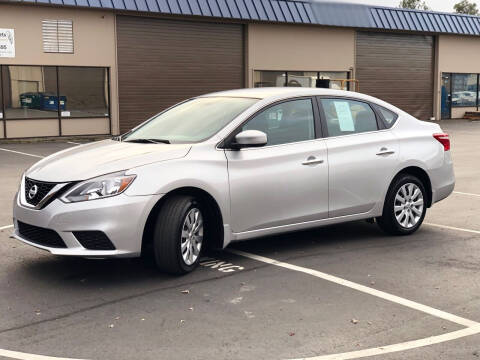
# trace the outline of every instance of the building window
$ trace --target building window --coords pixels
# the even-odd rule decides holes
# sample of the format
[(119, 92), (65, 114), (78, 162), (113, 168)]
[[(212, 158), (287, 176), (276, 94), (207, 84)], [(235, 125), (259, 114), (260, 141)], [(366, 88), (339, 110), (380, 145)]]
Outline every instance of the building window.
[(70, 118), (109, 117), (109, 76), (107, 68), (85, 67), (30, 66), (1, 65), (2, 77), (0, 93), (3, 93), (3, 103), (0, 109), (4, 109), (3, 118), (7, 120), (11, 119)]
[(57, 108), (54, 103), (58, 101), (57, 90), (57, 76), (55, 67), (29, 66), (4, 66), (3, 77), (3, 89), (5, 105), (4, 104), (5, 111), (4, 118), (9, 119), (25, 119), (48, 118), (54, 118), (58, 116)]
[(463, 74), (457, 73), (452, 75), (452, 99), (451, 99), (453, 107), (472, 107), (477, 106), (478, 100), (479, 89), (478, 78), (477, 74)]
[(60, 112), (62, 117), (104, 117), (108, 116), (108, 74), (107, 69), (103, 68), (85, 67), (58, 67), (59, 87), (59, 91), (64, 105), (60, 107)]
[(317, 71), (313, 72), (309, 71), (254, 71), (254, 87), (281, 87), (285, 86), (294, 87), (317, 87), (317, 80), (323, 79), (324, 80), (330, 80), (330, 88), (348, 90), (349, 88), (348, 82), (345, 82), (342, 88), (342, 84), (341, 80), (349, 79), (349, 72), (333, 72)]
[(43, 51), (46, 53), (74, 53), (73, 30), (73, 20), (43, 20), (42, 23)]

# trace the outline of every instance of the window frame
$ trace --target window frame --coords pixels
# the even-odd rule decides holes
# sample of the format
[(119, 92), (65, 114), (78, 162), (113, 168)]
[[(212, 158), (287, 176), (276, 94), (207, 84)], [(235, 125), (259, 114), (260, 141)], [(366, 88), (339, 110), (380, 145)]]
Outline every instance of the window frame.
[[(81, 119), (104, 118), (109, 119), (109, 134), (111, 134), (111, 84), (110, 67), (96, 66), (85, 66), (63, 65), (34, 65), (12, 64), (0, 64), (0, 72), (2, 75), (2, 80), (0, 84), (1, 89), (0, 93), (3, 97), (2, 101), (3, 109), (3, 120), (7, 121), (12, 120), (35, 120), (58, 119), (59, 121), (63, 120), (74, 119)], [(106, 70), (107, 74), (107, 82), (108, 94), (107, 98), (108, 104), (107, 108), (108, 112), (108, 116), (73, 116), (67, 117), (61, 116), (60, 102), (57, 107), (57, 112), (51, 117), (38, 118), (18, 117), (7, 117), (5, 112), (6, 108), (4, 99), (5, 100), (3, 72), (3, 67), (7, 68), (10, 66), (37, 67), (50, 67), (55, 68), (57, 76), (56, 83), (57, 81), (56, 92), (59, 97), (59, 77), (58, 79), (59, 68), (63, 67), (76, 68), (98, 68)]]
[[(456, 108), (471, 108), (476, 106), (477, 110), (480, 105), (480, 98), (479, 94), (480, 90), (480, 73), (472, 73), (452, 72), (442, 72), (441, 75), (446, 74), (450, 75), (450, 86), (449, 90), (451, 99), (450, 100), (451, 102), (450, 107), (451, 109)], [(474, 105), (454, 105), (453, 102), (454, 79), (456, 75), (475, 75), (477, 78), (477, 82), (476, 101)]]
[[(364, 100), (351, 97), (344, 97), (324, 95), (319, 95), (321, 96), (317, 96), (317, 102), (319, 109), (320, 118), (321, 120), (322, 132), (325, 138), (335, 138), (349, 136), (355, 136), (365, 134), (369, 134), (385, 130), (389, 130), (385, 125), (381, 119), (379, 112), (375, 108), (374, 104)], [(375, 116), (376, 121), (377, 125), (377, 130), (371, 131), (354, 133), (342, 135), (332, 136), (329, 135), (326, 117), (323, 106), (321, 100), (342, 100), (359, 102), (365, 104), (370, 107)]]
[[(398, 113), (395, 112), (380, 105), (371, 103), (372, 106), (377, 114), (381, 120), (383, 124), (385, 129), (391, 129), (396, 124), (399, 117)], [(388, 123), (385, 118), (381, 110), (382, 109), (383, 109), (394, 114), (394, 119), (392, 124), (390, 125), (392, 126), (388, 126)]]
[[(255, 149), (262, 149), (274, 147), (292, 145), (309, 141), (316, 141), (324, 138), (323, 134), (324, 134), (319, 112), (319, 104), (316, 96), (299, 96), (278, 100), (268, 104), (263, 107), (250, 116), (241, 123), (233, 130), (221, 141), (217, 144), (217, 148), (230, 151), (239, 151)], [(312, 139), (273, 145), (267, 145), (260, 147), (236, 149), (232, 148), (231, 145), (234, 141), (235, 136), (241, 132), (244, 125), (254, 118), (270, 108), (286, 102), (301, 100), (307, 100), (305, 99), (311, 100), (314, 119), (314, 138)]]
[[(290, 73), (301, 72), (307, 72), (316, 73), (317, 77), (317, 81), (320, 77), (320, 73), (346, 73), (347, 76), (346, 79), (351, 79), (351, 70), (295, 70), (271, 70), (257, 69), (253, 69), (252, 78), (255, 79), (255, 72), (275, 72), (282, 73), (285, 75), (285, 79), (284, 84), (280, 87), (288, 87), (288, 74)], [(345, 91), (350, 91), (350, 82), (346, 82), (348, 83), (346, 84), (347, 90)], [(253, 87), (255, 88), (255, 83), (253, 83)], [(313, 87), (311, 88), (315, 88), (317, 87)]]

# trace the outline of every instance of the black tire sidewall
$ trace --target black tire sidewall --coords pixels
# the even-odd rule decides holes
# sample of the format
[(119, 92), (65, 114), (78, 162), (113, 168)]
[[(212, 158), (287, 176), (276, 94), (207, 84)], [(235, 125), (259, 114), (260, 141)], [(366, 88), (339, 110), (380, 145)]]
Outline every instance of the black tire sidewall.
[[(201, 203), (191, 196), (175, 196), (166, 201), (158, 215), (153, 239), (155, 259), (158, 268), (172, 274), (185, 274), (191, 272), (197, 267), (205, 247), (205, 210)], [(193, 264), (187, 265), (183, 259), (181, 251), (181, 235), (183, 224), (188, 213), (192, 208), (197, 208), (201, 212), (204, 223), (204, 237), (201, 250), (199, 256)]]
[[(388, 227), (387, 231), (395, 233), (399, 235), (408, 235), (414, 233), (422, 224), (426, 214), (427, 204), (426, 190), (422, 182), (416, 177), (412, 175), (406, 174), (396, 178), (387, 194), (382, 217), (382, 227)], [(422, 214), (417, 224), (411, 228), (406, 228), (401, 225), (396, 218), (394, 211), (395, 198), (398, 191), (401, 187), (408, 183), (412, 183), (418, 186), (422, 193), (424, 204)]]

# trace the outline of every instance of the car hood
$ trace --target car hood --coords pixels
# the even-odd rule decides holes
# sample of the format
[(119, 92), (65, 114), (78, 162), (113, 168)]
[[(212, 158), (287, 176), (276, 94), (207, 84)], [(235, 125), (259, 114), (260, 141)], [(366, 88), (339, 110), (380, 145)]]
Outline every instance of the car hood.
[(25, 175), (30, 178), (41, 181), (50, 182), (66, 182), (83, 180), (110, 173), (129, 169), (146, 164), (186, 157), (192, 145), (184, 144), (150, 144), (121, 142), (112, 140), (105, 140), (75, 147), (64, 150), (51, 155), (43, 159), (28, 169)]

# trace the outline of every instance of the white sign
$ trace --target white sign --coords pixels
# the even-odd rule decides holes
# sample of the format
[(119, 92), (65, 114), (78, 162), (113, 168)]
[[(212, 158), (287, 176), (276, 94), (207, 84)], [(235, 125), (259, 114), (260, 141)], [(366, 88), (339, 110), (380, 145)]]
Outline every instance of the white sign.
[(340, 128), (341, 131), (347, 131), (351, 132), (355, 131), (353, 118), (352, 115), (350, 107), (348, 103), (349, 102), (341, 101), (334, 101), (334, 105), (336, 110)]
[(1, 29), (0, 27), (0, 57), (13, 58), (15, 57), (15, 48), (14, 29)]

